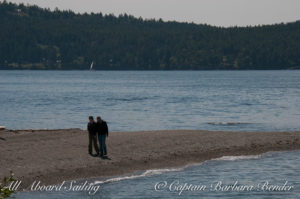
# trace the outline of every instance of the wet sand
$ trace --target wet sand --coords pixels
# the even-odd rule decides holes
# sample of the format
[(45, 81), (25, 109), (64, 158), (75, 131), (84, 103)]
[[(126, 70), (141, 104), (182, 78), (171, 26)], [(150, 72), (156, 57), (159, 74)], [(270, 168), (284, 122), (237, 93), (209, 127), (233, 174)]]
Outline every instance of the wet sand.
[(300, 150), (300, 132), (218, 132), (208, 131), (186, 130), (151, 131), (129, 132), (116, 132), (110, 133), (107, 143), (108, 147), (109, 159), (104, 160), (98, 157), (93, 157), (88, 154), (88, 137), (87, 132), (79, 129), (64, 129), (62, 130), (8, 130), (0, 131), (0, 178), (9, 175), (10, 169), (14, 172), (17, 179), (22, 181), (22, 188), (28, 188), (35, 180), (39, 180), (48, 185), (62, 182), (68, 180), (97, 177), (116, 176), (150, 169), (178, 167), (194, 163), (198, 163), (210, 159), (230, 155), (251, 155), (258, 154), (270, 151), (291, 150)]

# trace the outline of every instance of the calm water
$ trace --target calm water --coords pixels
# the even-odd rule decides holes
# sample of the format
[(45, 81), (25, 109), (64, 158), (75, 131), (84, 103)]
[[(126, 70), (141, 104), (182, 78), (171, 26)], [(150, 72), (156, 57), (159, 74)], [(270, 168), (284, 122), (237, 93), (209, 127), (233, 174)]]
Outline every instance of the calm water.
[[(299, 181), (300, 175), (300, 151), (294, 151), (292, 152), (273, 152), (264, 154), (261, 156), (247, 156), (229, 157), (217, 160), (206, 161), (202, 164), (171, 172), (155, 171), (145, 173), (140, 175), (132, 176), (131, 179), (123, 180), (119, 178), (107, 180), (106, 182), (97, 180), (102, 183), (98, 192), (92, 196), (85, 192), (25, 192), (16, 194), (16, 199), (59, 199), (63, 198), (70, 199), (84, 198), (95, 199), (112, 199), (131, 198), (135, 199), (154, 198), (235, 198), (276, 199), (289, 198), (293, 199), (300, 198), (300, 185)], [(221, 191), (220, 186), (216, 183), (221, 182), (223, 186), (233, 185), (238, 180), (237, 186), (253, 186), (253, 189), (248, 191), (227, 190)], [(190, 185), (204, 185), (207, 189), (196, 191), (184, 191), (180, 194), (180, 186), (185, 184)], [(289, 191), (268, 191), (266, 186), (262, 185), (268, 182), (268, 187), (272, 186), (283, 186), (286, 181), (288, 186), (292, 186)], [(167, 183), (166, 187), (160, 187), (155, 185)]]
[(125, 131), (167, 129), (197, 129), (220, 130), (275, 131), (291, 131), (300, 129), (300, 71), (176, 71), (169, 72), (155, 71), (135, 72), (137, 71), (111, 72), (97, 71), (93, 72), (85, 71), (0, 71), (0, 124), (10, 129), (32, 129), (47, 128), (51, 129), (64, 128), (86, 128), (87, 116), (100, 114), (108, 123), (111, 131)]

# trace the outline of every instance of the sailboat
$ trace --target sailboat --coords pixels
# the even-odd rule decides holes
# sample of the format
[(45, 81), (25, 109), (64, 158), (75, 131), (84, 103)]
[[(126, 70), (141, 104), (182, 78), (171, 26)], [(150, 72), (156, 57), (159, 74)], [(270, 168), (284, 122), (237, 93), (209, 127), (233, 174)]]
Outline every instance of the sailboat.
[(94, 62), (92, 62), (90, 66), (90, 71), (91, 71), (95, 70), (93, 68)]

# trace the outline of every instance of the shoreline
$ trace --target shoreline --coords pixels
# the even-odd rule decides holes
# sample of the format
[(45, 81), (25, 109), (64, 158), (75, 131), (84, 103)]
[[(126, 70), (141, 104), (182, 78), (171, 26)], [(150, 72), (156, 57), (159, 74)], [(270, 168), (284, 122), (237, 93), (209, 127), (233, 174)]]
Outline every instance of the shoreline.
[[(82, 183), (86, 181), (89, 183), (95, 183), (95, 185), (117, 182), (119, 182), (125, 180), (131, 180), (139, 178), (155, 176), (156, 175), (160, 175), (165, 173), (172, 172), (183, 171), (191, 167), (196, 167), (201, 165), (206, 162), (211, 161), (227, 161), (227, 159), (221, 159), (224, 157), (250, 157), (248, 158), (241, 158), (247, 160), (263, 158), (261, 156), (268, 154), (269, 153), (291, 152), (300, 152), (300, 148), (295, 150), (288, 150), (274, 151), (270, 151), (264, 152), (260, 154), (254, 155), (249, 154), (249, 155), (226, 156), (222, 156), (222, 157), (204, 160), (201, 162), (192, 163), (187, 165), (183, 165), (178, 167), (158, 168), (155, 168), (147, 170), (139, 171), (140, 170), (135, 171), (132, 173), (126, 173), (121, 175), (113, 176), (105, 176), (91, 177), (87, 179), (85, 178), (72, 179), (65, 182), (67, 184), (74, 180), (78, 183)], [(25, 192), (31, 192), (36, 190), (29, 190), (29, 186), (27, 189), (21, 190), (14, 193)], [(54, 186), (62, 183), (63, 182), (58, 182), (54, 184), (45, 184), (45, 186)], [(259, 156), (261, 157), (256, 158), (250, 156)], [(239, 160), (241, 159), (236, 159)]]
[(88, 139), (87, 132), (79, 129), (61, 129), (57, 130), (5, 130), (0, 132), (0, 152), (1, 156), (0, 161), (0, 178), (9, 175), (10, 169), (15, 173), (15, 177), (23, 182), (21, 189), (27, 189), (35, 180), (39, 180), (48, 185), (71, 180), (102, 178), (122, 176), (155, 169), (161, 169), (182, 168), (224, 156), (257, 155), (267, 152), (274, 151), (300, 150), (300, 131), (294, 132), (235, 132), (217, 131), (183, 130), (147, 131), (131, 132), (111, 132), (107, 141), (109, 160), (89, 156), (87, 152)]

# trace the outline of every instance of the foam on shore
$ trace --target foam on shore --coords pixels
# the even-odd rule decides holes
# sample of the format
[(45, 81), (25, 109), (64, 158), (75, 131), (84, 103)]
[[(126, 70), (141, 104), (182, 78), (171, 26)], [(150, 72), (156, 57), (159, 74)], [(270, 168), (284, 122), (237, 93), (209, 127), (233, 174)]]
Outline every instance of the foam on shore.
[[(168, 172), (172, 172), (181, 171), (188, 167), (193, 166), (198, 166), (204, 163), (202, 162), (203, 163), (192, 164), (182, 167), (178, 168), (160, 169), (147, 170), (144, 172), (143, 173), (134, 175), (117, 177), (101, 181), (96, 181), (92, 184), (104, 184), (122, 181), (125, 180), (130, 180), (138, 178), (154, 176), (152, 175), (159, 175)], [(262, 155), (244, 155), (240, 156), (223, 156), (219, 158), (208, 160), (204, 162), (215, 160), (228, 161), (245, 160), (254, 159), (258, 159), (262, 157)]]

